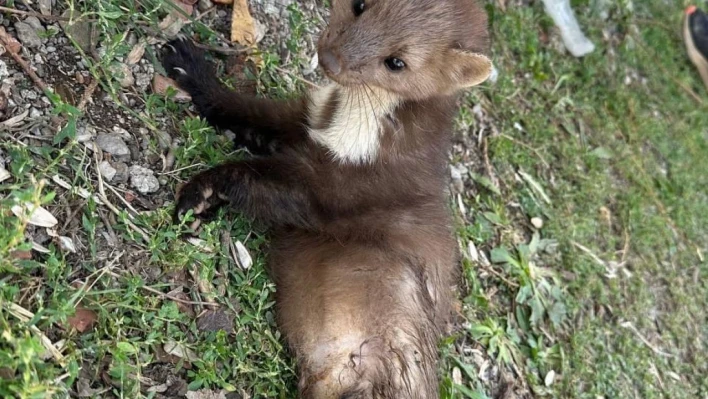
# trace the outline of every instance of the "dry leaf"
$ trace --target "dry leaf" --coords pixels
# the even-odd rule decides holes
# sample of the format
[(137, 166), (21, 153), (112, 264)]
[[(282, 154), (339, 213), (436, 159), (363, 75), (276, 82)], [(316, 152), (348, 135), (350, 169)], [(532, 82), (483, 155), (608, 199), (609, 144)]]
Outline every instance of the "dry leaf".
[(234, 0), (232, 14), (231, 41), (247, 46), (254, 45), (256, 36), (255, 31), (255, 25), (249, 10), (248, 1), (246, 0)]
[(95, 389), (91, 388), (91, 381), (86, 378), (79, 378), (76, 383), (77, 391), (77, 396), (81, 398), (86, 398), (93, 397), (102, 392), (102, 389)]
[(176, 91), (174, 98), (174, 100), (179, 102), (186, 101), (191, 101), (191, 96), (186, 92), (180, 89), (174, 80), (168, 78), (156, 73), (153, 80), (153, 92), (157, 94), (164, 95), (167, 91), (168, 87), (173, 87)]
[(32, 246), (33, 250), (34, 250), (41, 253), (50, 253), (50, 250), (47, 248), (33, 241), (32, 244)]
[(186, 22), (184, 18), (177, 16), (175, 10), (169, 14), (159, 23), (158, 27), (163, 34), (168, 38), (174, 38), (179, 32)]
[(217, 331), (222, 330), (228, 333), (232, 333), (234, 330), (233, 324), (234, 314), (229, 311), (225, 311), (221, 309), (211, 310), (204, 313), (197, 321), (197, 326), (200, 331)]
[(458, 385), (462, 385), (463, 384), (461, 371), (458, 367), (454, 367), (452, 373), (452, 378), (454, 383)]
[(54, 353), (55, 351), (60, 352), (64, 349), (66, 342), (67, 341), (63, 340), (63, 339), (54, 343), (49, 342), (48, 344), (53, 346), (54, 350), (51, 349), (47, 347), (45, 347), (43, 352), (39, 354), (39, 358), (44, 361), (50, 360), (54, 357)]
[(175, 4), (177, 6), (184, 11), (185, 15), (175, 10), (175, 14), (180, 18), (186, 21), (188, 21), (190, 16), (192, 15), (194, 9), (193, 4), (189, 4), (184, 1), (176, 1)]
[(2, 167), (0, 167), (0, 183), (10, 178), (11, 176), (9, 172), (5, 169)]
[(124, 194), (124, 198), (128, 203), (132, 203), (137, 197), (132, 191), (126, 191)]
[(8, 51), (15, 54), (19, 53), (22, 47), (21, 43), (16, 39), (8, 34), (7, 33), (4, 27), (0, 26), (0, 41), (2, 41), (5, 48)]
[[(184, 293), (182, 287), (177, 287), (168, 293), (167, 296), (170, 298), (175, 298), (187, 301), (190, 299), (187, 294)], [(177, 306), (180, 311), (186, 314), (191, 318), (193, 318), (196, 316), (192, 306), (186, 303), (175, 301)]]
[(186, 240), (188, 241), (193, 245), (199, 248), (208, 253), (210, 253), (214, 252), (214, 248), (206, 243), (204, 240), (194, 237), (190, 237)]
[(18, 115), (17, 115), (2, 122), (0, 122), (0, 127), (5, 127), (10, 128), (15, 126), (22, 122), (27, 116), (29, 114), (29, 110), (26, 110)]
[(79, 305), (76, 308), (75, 315), (67, 319), (67, 324), (76, 329), (78, 332), (82, 333), (89, 329), (94, 324), (97, 319), (96, 313)]
[(546, 387), (549, 387), (554, 383), (555, 379), (555, 375), (556, 375), (554, 370), (550, 370), (547, 374), (544, 379), (544, 383)]
[(130, 65), (135, 64), (140, 61), (143, 56), (145, 52), (145, 48), (146, 44), (144, 41), (141, 41), (135, 45), (128, 55), (126, 59), (126, 63)]
[(10, 257), (15, 259), (28, 260), (32, 259), (32, 256), (31, 251), (26, 251), (16, 250), (11, 252), (10, 253)]
[(248, 251), (243, 244), (239, 240), (235, 244), (237, 254), (238, 262), (242, 269), (247, 270), (252, 266), (252, 260), (251, 256)]
[(58, 223), (57, 219), (53, 215), (43, 208), (30, 203), (25, 203), (25, 206), (16, 205), (11, 208), (12, 212), (19, 218), (24, 219), (30, 224), (37, 226), (50, 228), (54, 226)]
[(197, 355), (193, 351), (182, 344), (175, 341), (168, 341), (164, 346), (164, 351), (168, 354), (184, 359), (188, 361), (192, 361), (198, 359)]
[(215, 3), (226, 5), (229, 5), (233, 3), (233, 0), (213, 0), (214, 4)]
[(68, 237), (64, 236), (59, 236), (58, 238), (61, 250), (68, 251), (72, 253), (76, 253), (76, 249), (72, 239)]
[(226, 391), (222, 390), (217, 391), (208, 389), (203, 389), (196, 391), (190, 391), (186, 393), (186, 399), (226, 399)]

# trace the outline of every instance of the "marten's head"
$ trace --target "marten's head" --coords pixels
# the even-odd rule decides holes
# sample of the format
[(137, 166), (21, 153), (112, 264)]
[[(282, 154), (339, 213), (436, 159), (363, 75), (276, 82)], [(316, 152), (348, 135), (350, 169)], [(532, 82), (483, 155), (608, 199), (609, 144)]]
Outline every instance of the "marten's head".
[(475, 0), (333, 0), (329, 25), (319, 40), (318, 51), (319, 62), (328, 77), (340, 84), (347, 86), (366, 85), (383, 89), (405, 99), (420, 100), (437, 95), (448, 95), (464, 88), (474, 86), (486, 80), (492, 72), (491, 60), (485, 55), (488, 50), (488, 34), (486, 13), (480, 8)]

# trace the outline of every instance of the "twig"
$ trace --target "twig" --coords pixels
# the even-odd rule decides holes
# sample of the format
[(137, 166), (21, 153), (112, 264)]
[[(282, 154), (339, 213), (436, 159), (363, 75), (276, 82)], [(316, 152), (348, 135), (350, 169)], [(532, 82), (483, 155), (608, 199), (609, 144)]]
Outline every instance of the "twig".
[(81, 99), (78, 105), (79, 111), (83, 112), (87, 104), (90, 100), (92, 96), (99, 84), (99, 80), (94, 77), (92, 81), (89, 85), (85, 90)]
[[(15, 14), (25, 16), (30, 16), (49, 21), (60, 21), (65, 22), (78, 21), (92, 23), (96, 22), (100, 22), (100, 19), (90, 18), (85, 19), (78, 17), (77, 18), (60, 16), (54, 15), (46, 15), (33, 11), (26, 11), (0, 6), (0, 12), (6, 12), (11, 14)], [(147, 21), (131, 21), (138, 25), (147, 25), (150, 23)]]
[[(37, 335), (45, 348), (51, 353), (54, 358), (60, 365), (64, 366), (66, 365), (66, 361), (63, 355), (59, 351), (48, 337), (34, 325), (29, 326), (31, 331)], [(3, 303), (10, 314), (25, 323), (32, 319), (35, 315), (33, 313), (17, 304), (10, 302)]]
[(213, 4), (210, 8), (201, 13), (196, 17), (194, 19), (195, 22), (199, 21), (209, 14), (215, 11), (216, 11), (217, 7), (214, 5)]
[[(214, 302), (191, 301), (175, 297), (148, 286), (140, 286), (140, 288), (164, 298), (165, 298), (181, 303), (190, 305), (211, 306), (216, 306), (218, 305)], [(109, 271), (106, 273), (116, 278), (125, 277), (112, 271)]]
[[(683, 90), (693, 98), (698, 104), (703, 105), (704, 103), (703, 99), (694, 91), (689, 87), (679, 80), (664, 67), (661, 63), (658, 62), (653, 64), (658, 66), (667, 77), (668, 77)], [(656, 57), (655, 53), (649, 51), (644, 45), (641, 38), (635, 38), (639, 48), (643, 50), (647, 54), (651, 57)]]
[(480, 263), (477, 265), (483, 269), (483, 270), (488, 272), (494, 275), (511, 287), (517, 288), (520, 286), (519, 285), (506, 279), (505, 277), (491, 267), (488, 267)]
[(550, 166), (543, 157), (538, 150), (533, 147), (510, 136), (506, 134), (501, 134), (498, 136), (505, 138), (510, 141), (517, 144), (522, 146), (534, 152), (545, 166), (550, 169)]
[(2, 26), (0, 26), (0, 42), (11, 56), (40, 89), (44, 92), (51, 92), (51, 89), (46, 84), (31, 68), (16, 50), (17, 46), (13, 41), (17, 43), (15, 39), (10, 36)]
[(202, 49), (227, 55), (247, 53), (249, 51), (253, 49), (249, 48), (233, 48), (223, 47), (211, 46), (203, 44), (193, 41), (194, 45), (199, 48)]
[[(113, 187), (109, 184), (104, 182), (104, 185), (107, 187), (133, 212), (136, 214), (134, 215), (139, 215), (139, 212), (129, 203), (125, 200), (124, 196), (120, 195), (120, 193)], [(129, 218), (134, 219), (133, 215), (129, 213)]]
[(649, 342), (637, 329), (631, 322), (621, 322), (620, 326), (628, 329), (635, 333), (640, 340), (655, 353), (662, 356), (669, 357), (673, 357), (673, 355), (668, 353), (664, 352)]
[(607, 263), (600, 258), (596, 255), (588, 248), (572, 240), (571, 239), (570, 243), (588, 255), (597, 263), (601, 266), (607, 268)]
[(212, 306), (216, 306), (216, 302), (210, 297), (213, 293), (214, 289), (209, 282), (202, 279), (199, 275), (199, 271), (194, 268), (190, 268), (189, 272), (196, 283), (199, 290), (202, 294), (206, 294), (205, 298)]
[(292, 72), (277, 66), (273, 67), (282, 73), (284, 73), (290, 75), (295, 78), (295, 79), (307, 84), (314, 88), (318, 89), (322, 87), (321, 86), (309, 80), (299, 76), (293, 73)]
[(70, 21), (71, 18), (59, 16), (50, 15), (46, 15), (32, 11), (24, 11), (6, 7), (0, 6), (0, 11), (19, 15), (36, 17), (36, 18), (54, 21)]
[(488, 138), (486, 137), (482, 140), (483, 150), (483, 155), (485, 167), (490, 180), (495, 187), (501, 188), (499, 181), (496, 176), (493, 168), (491, 164), (488, 152)]

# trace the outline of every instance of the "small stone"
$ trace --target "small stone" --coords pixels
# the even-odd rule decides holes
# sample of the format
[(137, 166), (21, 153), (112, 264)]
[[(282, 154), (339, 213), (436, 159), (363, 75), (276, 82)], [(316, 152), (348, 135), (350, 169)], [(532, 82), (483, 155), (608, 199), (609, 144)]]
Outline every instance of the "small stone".
[(152, 78), (150, 73), (146, 73), (140, 72), (134, 74), (135, 78), (135, 82), (136, 86), (142, 90), (144, 90), (151, 84)]
[(117, 64), (111, 68), (112, 73), (121, 86), (121, 87), (126, 88), (132, 87), (135, 83), (135, 79), (131, 70), (129, 66), (121, 63), (122, 64)]
[(117, 172), (115, 168), (107, 161), (102, 161), (98, 166), (99, 171), (105, 180), (109, 182), (114, 178)]
[(128, 147), (118, 134), (102, 134), (97, 137), (96, 143), (100, 149), (112, 155), (116, 160), (126, 162), (131, 160), (130, 151)]
[[(72, 22), (64, 21), (59, 22), (65, 33), (75, 41), (84, 52), (90, 52), (92, 47), (92, 32), (93, 28), (91, 23), (82, 21), (79, 19), (79, 15), (74, 15)], [(62, 15), (63, 18), (70, 18), (72, 13), (70, 9), (67, 9)]]
[(95, 135), (95, 130), (93, 127), (87, 126), (79, 126), (77, 129), (76, 139), (79, 143), (83, 143), (88, 141), (92, 139)]
[(143, 194), (147, 194), (155, 192), (160, 188), (159, 182), (155, 176), (153, 171), (138, 165), (133, 165), (130, 169), (130, 183), (137, 191)]
[(112, 128), (112, 129), (114, 133), (118, 134), (122, 138), (125, 140), (129, 140), (131, 139), (131, 135), (130, 134), (126, 129), (117, 125)]
[(254, 28), (255, 30), (254, 34), (255, 36), (254, 41), (256, 44), (262, 41), (264, 38), (266, 34), (267, 29), (266, 25), (262, 23), (256, 19), (254, 19)]
[(52, 5), (52, 0), (39, 0), (39, 7), (41, 14), (48, 16), (51, 15)]
[(41, 47), (42, 41), (34, 27), (28, 23), (24, 22), (16, 22), (15, 27), (19, 41), (26, 47), (32, 47), (30, 48)]
[(1, 58), (0, 61), (0, 82), (4, 81), (5, 78), (10, 76), (10, 74), (8, 70), (7, 65)]
[(171, 136), (166, 131), (162, 130), (157, 130), (156, 133), (158, 144), (162, 150), (166, 150), (166, 149), (170, 148), (172, 140)]
[(29, 116), (32, 118), (36, 118), (41, 117), (43, 113), (39, 110), (37, 108), (31, 107), (30, 109)]
[(27, 100), (34, 100), (38, 99), (39, 96), (38, 95), (34, 90), (30, 90), (27, 89), (23, 90), (20, 93), (22, 97)]
[(116, 171), (116, 175), (112, 178), (114, 183), (123, 183), (127, 182), (130, 176), (129, 169), (126, 163), (120, 162), (114, 162), (110, 164)]
[(540, 229), (543, 227), (544, 223), (542, 219), (538, 217), (534, 217), (532, 218), (531, 219), (531, 223), (536, 229)]
[(40, 20), (36, 17), (32, 16), (26, 18), (24, 22), (31, 26), (37, 33), (45, 33), (46, 31)]
[(212, 8), (214, 5), (211, 0), (199, 0), (198, 3), (198, 10), (202, 12), (204, 12)]

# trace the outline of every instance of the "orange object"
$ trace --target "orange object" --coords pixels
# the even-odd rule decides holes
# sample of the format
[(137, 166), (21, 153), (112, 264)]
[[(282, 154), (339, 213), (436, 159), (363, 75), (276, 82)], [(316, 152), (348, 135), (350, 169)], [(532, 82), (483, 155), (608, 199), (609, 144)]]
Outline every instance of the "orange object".
[(690, 15), (694, 13), (697, 9), (698, 8), (694, 5), (690, 5), (685, 9), (685, 13), (686, 15)]

